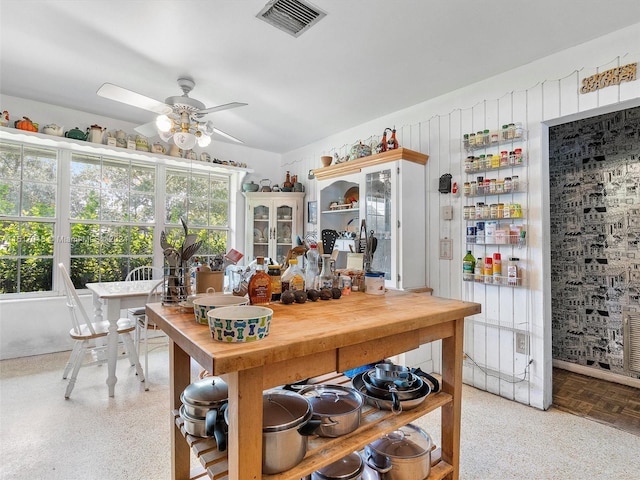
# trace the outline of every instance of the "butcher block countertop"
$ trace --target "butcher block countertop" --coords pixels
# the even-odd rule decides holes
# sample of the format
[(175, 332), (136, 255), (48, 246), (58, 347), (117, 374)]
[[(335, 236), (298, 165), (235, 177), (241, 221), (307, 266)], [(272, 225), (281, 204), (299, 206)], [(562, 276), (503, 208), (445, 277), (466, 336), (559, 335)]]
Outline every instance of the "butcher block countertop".
[[(171, 411), (180, 407), (180, 393), (190, 382), (189, 356), (195, 360), (211, 374), (223, 377), (229, 386), (229, 411), (230, 415), (228, 464), (228, 479), (261, 479), (261, 442), (262, 420), (261, 415), (262, 393), (265, 389), (333, 372), (341, 372), (411, 350), (434, 340), (443, 339), (442, 391), (452, 396), (452, 400), (443, 407), (442, 459), (454, 467), (450, 478), (458, 478), (459, 428), (461, 397), (463, 318), (481, 312), (480, 304), (436, 297), (422, 293), (388, 291), (384, 296), (355, 293), (338, 299), (287, 305), (277, 303), (269, 306), (274, 312), (269, 334), (265, 339), (246, 343), (224, 343), (213, 340), (208, 327), (196, 323), (192, 312), (187, 313), (178, 307), (165, 307), (160, 304), (147, 304), (149, 319), (158, 325), (170, 338)], [(188, 447), (176, 426), (172, 438), (172, 457), (173, 479), (190, 479)]]

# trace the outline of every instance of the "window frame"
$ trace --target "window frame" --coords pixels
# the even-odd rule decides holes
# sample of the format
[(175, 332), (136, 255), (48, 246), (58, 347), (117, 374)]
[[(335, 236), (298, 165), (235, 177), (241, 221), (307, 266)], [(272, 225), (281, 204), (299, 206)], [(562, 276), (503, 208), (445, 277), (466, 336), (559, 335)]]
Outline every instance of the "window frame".
[[(191, 175), (201, 175), (206, 174), (210, 177), (225, 179), (227, 187), (227, 225), (206, 226), (205, 230), (212, 232), (226, 232), (226, 249), (235, 244), (237, 214), (236, 209), (237, 201), (235, 193), (245, 175), (253, 170), (241, 167), (231, 167), (194, 160), (170, 157), (91, 144), (66, 139), (52, 140), (50, 136), (38, 134), (26, 134), (19, 132), (9, 132), (5, 129), (0, 129), (0, 142), (13, 144), (23, 148), (42, 148), (56, 150), (58, 159), (57, 202), (55, 219), (45, 219), (54, 223), (54, 235), (56, 240), (53, 246), (52, 291), (25, 292), (0, 294), (0, 301), (4, 300), (61, 296), (63, 292), (61, 281), (55, 265), (61, 262), (69, 267), (72, 258), (70, 244), (61, 240), (71, 237), (70, 200), (70, 175), (72, 155), (77, 154), (102, 157), (123, 162), (154, 165), (156, 174), (155, 195), (155, 217), (153, 225), (153, 249), (151, 253), (154, 266), (163, 266), (164, 258), (159, 244), (160, 232), (176, 226), (165, 221), (164, 215), (165, 201), (165, 185), (167, 169), (187, 172)], [(189, 224), (189, 231), (201, 230), (201, 225), (193, 228)], [(6, 216), (0, 216), (0, 222), (10, 218)], [(78, 290), (89, 291), (82, 287)]]

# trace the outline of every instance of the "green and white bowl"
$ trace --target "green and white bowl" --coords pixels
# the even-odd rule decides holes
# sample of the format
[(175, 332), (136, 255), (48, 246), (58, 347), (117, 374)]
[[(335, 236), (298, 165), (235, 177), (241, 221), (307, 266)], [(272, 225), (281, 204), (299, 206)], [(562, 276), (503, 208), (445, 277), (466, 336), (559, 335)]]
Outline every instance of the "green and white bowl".
[(218, 308), (211, 310), (207, 313), (212, 339), (223, 342), (249, 342), (259, 340), (265, 338), (269, 333), (270, 325), (273, 314), (273, 310), (260, 306), (235, 306)]
[(196, 322), (203, 325), (208, 325), (209, 323), (207, 316), (208, 312), (214, 309), (224, 307), (245, 305), (249, 302), (248, 298), (229, 294), (210, 294), (196, 297), (193, 301), (194, 314)]

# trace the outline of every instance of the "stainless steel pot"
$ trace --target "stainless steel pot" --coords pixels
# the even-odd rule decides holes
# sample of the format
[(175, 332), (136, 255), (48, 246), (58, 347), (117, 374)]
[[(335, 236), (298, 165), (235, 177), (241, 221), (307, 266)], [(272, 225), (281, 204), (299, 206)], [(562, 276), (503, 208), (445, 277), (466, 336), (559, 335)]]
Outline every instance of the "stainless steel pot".
[(360, 426), (361, 410), (364, 403), (364, 397), (355, 389), (338, 385), (310, 385), (300, 390), (300, 394), (308, 399), (311, 405), (314, 419), (318, 419), (321, 423), (314, 433), (323, 437), (338, 437), (352, 432)]
[(420, 428), (412, 424), (408, 424), (395, 431), (390, 433), (366, 446), (365, 453), (368, 465), (379, 472), (381, 480), (425, 479), (429, 476), (431, 464), (431, 452), (433, 444), (430, 436)]
[(364, 382), (363, 377), (367, 371), (356, 374), (352, 379), (352, 384), (355, 389), (362, 394), (368, 404), (372, 405), (380, 409), (393, 411), (395, 413), (399, 413), (404, 410), (409, 410), (415, 408), (421, 404), (431, 392), (431, 388), (429, 383), (423, 381), (423, 385), (420, 391), (420, 395), (415, 398), (408, 400), (399, 400), (399, 407), (394, 405), (394, 402), (390, 399), (379, 398), (369, 393)]
[(307, 452), (307, 436), (313, 433), (321, 422), (312, 419), (312, 408), (308, 399), (297, 393), (284, 390), (271, 390), (263, 393), (263, 439), (262, 470), (263, 474), (274, 474), (289, 470), (301, 462)]
[(181, 395), (182, 406), (179, 413), (185, 422), (185, 428), (187, 432), (195, 436), (206, 437), (214, 436), (219, 450), (222, 451), (226, 450), (226, 438), (221, 409), (228, 401), (228, 385), (219, 377), (206, 377), (187, 386)]
[(311, 474), (311, 480), (363, 480), (364, 462), (358, 453), (354, 452), (333, 463), (321, 468)]

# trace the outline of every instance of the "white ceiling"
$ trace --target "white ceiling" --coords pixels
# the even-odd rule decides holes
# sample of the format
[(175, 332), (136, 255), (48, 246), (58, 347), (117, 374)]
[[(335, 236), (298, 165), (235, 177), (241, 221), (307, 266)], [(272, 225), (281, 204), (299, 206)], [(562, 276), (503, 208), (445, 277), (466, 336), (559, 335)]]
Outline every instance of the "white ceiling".
[(190, 96), (210, 106), (236, 101), (250, 105), (208, 115), (218, 128), (244, 140), (248, 147), (283, 153), (364, 122), (432, 98), (640, 21), (640, 1), (636, 0), (473, 0), (312, 0), (327, 16), (296, 39), (255, 17), (268, 0), (0, 0), (0, 90), (3, 94), (35, 100), (141, 124), (151, 121), (154, 114), (97, 96), (95, 91), (106, 81), (162, 101), (167, 97), (182, 94), (175, 80), (182, 75), (192, 77), (197, 84)]

